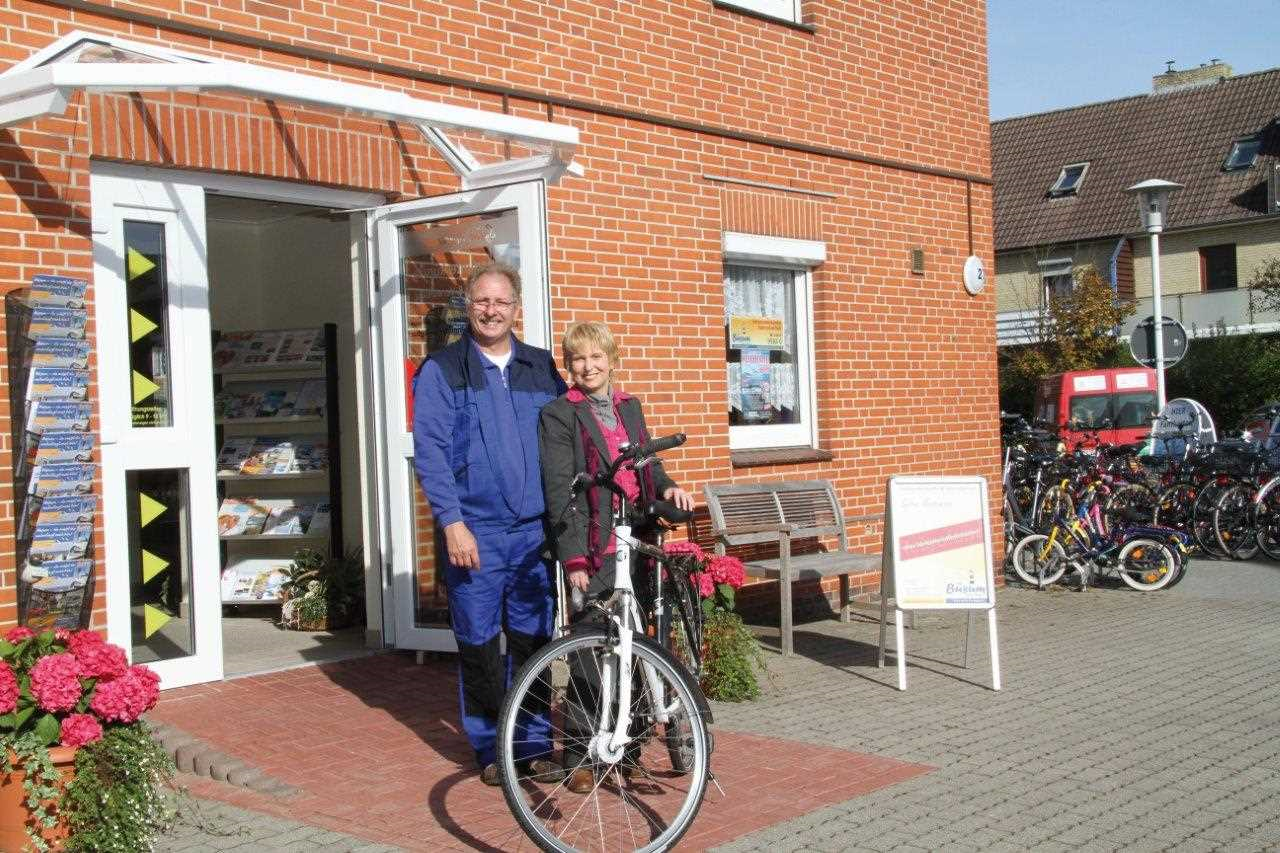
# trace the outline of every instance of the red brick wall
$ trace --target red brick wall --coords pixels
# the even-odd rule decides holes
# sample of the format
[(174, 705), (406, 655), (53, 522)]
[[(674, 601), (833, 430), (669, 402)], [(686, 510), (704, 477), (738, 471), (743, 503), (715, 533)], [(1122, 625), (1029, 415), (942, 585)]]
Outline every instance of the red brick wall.
[[(553, 334), (579, 318), (604, 319), (618, 331), (623, 357), (622, 385), (643, 396), (655, 432), (684, 429), (691, 443), (671, 456), (670, 471), (687, 486), (738, 478), (832, 478), (850, 517), (880, 512), (885, 478), (894, 473), (979, 473), (998, 483), (993, 293), (971, 299), (962, 288), (959, 268), (971, 249), (992, 264), (991, 191), (987, 184), (856, 161), (857, 156), (907, 162), (928, 169), (989, 175), (984, 4), (957, 0), (803, 4), (812, 35), (721, 10), (703, 2), (456, 2), (436, 4), (232, 0), (222, 4), (139, 2), (127, 7), (176, 22), (165, 28), (33, 2), (0, 0), (0, 67), (19, 60), (72, 28), (93, 29), (249, 61), (410, 91), (420, 96), (500, 112), (499, 94), (289, 55), (302, 47), (526, 90), (505, 105), (511, 113), (577, 125), (586, 178), (567, 177), (548, 192)], [(392, 197), (439, 194), (458, 182), (413, 130), (220, 96), (120, 96), (76, 97), (66, 115), (0, 133), (0, 290), (12, 290), (44, 270), (89, 277), (88, 164), (91, 156), (313, 181), (383, 191)], [(833, 461), (735, 470), (729, 465), (724, 354), (721, 231), (740, 230), (826, 241), (829, 259), (813, 275), (819, 446), (834, 453)], [(7, 411), (0, 409), (0, 626), (15, 619)], [(738, 140), (682, 121), (840, 150), (840, 156)], [(832, 193), (831, 198), (719, 183), (707, 174)], [(851, 529), (856, 544), (878, 550), (880, 529)], [(910, 275), (910, 249), (925, 249), (927, 274)], [(232, 42), (243, 35), (278, 42), (280, 52)], [(100, 582), (94, 621), (103, 620)]]

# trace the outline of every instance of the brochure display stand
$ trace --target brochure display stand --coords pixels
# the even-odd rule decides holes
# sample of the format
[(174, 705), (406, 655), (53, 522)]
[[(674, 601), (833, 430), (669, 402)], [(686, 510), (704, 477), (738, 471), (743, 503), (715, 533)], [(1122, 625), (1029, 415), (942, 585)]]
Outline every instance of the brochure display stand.
[(216, 390), (215, 415), (220, 450), (217, 461), (220, 503), (217, 521), (222, 548), (222, 602), (227, 605), (276, 603), (295, 548), (306, 547), (337, 555), (342, 553), (340, 505), (340, 441), (336, 355), (336, 324), (316, 328), (222, 332), (216, 336), (213, 357)]
[(878, 667), (884, 666), (889, 605), (893, 601), (898, 689), (906, 690), (906, 651), (902, 617), (904, 611), (949, 609), (968, 611), (964, 664), (968, 667), (968, 645), (974, 611), (987, 611), (993, 690), (1001, 689), (995, 609), (994, 579), (987, 485), (983, 477), (943, 477), (895, 476), (889, 480), (886, 500), (884, 558), (880, 593), (881, 607)]
[(93, 593), (92, 542), (96, 504), (91, 488), (97, 473), (95, 436), (89, 432), (91, 407), (88, 401), (90, 347), (86, 337), (85, 281), (53, 275), (36, 275), (30, 287), (5, 295), (12, 460), (16, 527), (15, 564), (21, 567), (18, 578), (18, 623), (38, 631), (54, 627), (74, 629), (87, 628)]

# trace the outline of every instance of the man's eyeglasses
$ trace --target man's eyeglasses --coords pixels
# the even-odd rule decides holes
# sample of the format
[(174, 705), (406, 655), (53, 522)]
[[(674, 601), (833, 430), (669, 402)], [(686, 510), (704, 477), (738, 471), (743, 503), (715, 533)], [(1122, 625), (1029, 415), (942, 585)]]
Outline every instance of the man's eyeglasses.
[(469, 300), (469, 305), (474, 308), (478, 308), (486, 311), (496, 309), (505, 312), (512, 310), (516, 304), (514, 301), (502, 299), (486, 299)]

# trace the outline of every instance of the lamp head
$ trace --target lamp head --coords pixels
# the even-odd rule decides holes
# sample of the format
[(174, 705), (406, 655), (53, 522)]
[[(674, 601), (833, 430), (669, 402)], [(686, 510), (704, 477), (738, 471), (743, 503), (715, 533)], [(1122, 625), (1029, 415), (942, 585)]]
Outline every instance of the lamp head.
[(1138, 203), (1140, 219), (1145, 230), (1151, 233), (1158, 233), (1164, 229), (1169, 197), (1173, 191), (1182, 188), (1181, 184), (1159, 179), (1149, 179), (1129, 187), (1124, 191), (1135, 196)]

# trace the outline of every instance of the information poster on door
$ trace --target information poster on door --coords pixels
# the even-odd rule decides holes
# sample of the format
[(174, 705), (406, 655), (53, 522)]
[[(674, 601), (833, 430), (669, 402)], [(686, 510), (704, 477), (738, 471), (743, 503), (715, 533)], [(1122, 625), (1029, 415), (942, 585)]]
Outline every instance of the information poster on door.
[(980, 477), (904, 477), (890, 478), (888, 494), (888, 532), (892, 539), (892, 565), (893, 595), (900, 610), (931, 609), (986, 609), (994, 606), (994, 583), (986, 481)]

